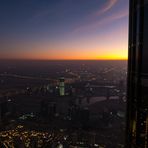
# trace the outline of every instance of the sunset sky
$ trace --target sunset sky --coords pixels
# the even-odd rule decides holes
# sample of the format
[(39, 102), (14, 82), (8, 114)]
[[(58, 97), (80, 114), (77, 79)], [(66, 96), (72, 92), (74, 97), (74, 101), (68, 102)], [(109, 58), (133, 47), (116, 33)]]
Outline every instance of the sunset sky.
[(63, 60), (74, 59), (127, 59), (128, 37), (128, 0), (0, 0), (0, 59), (33, 59), (54, 60), (61, 59)]

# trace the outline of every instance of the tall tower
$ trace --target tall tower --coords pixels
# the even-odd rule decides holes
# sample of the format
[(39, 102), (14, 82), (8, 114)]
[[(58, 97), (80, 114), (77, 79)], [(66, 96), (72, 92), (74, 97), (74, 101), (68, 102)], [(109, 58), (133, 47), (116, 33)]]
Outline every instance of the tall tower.
[(65, 81), (64, 77), (61, 77), (59, 80), (59, 92), (60, 96), (64, 96), (65, 94), (65, 85), (64, 81)]
[(130, 4), (129, 25), (129, 48), (128, 69), (128, 79), (127, 100), (127, 128), (126, 138), (127, 142), (126, 148), (147, 148), (148, 146), (147, 139), (148, 141), (148, 126), (147, 128), (148, 122), (148, 71), (148, 67), (147, 69), (148, 63), (148, 0), (130, 0)]

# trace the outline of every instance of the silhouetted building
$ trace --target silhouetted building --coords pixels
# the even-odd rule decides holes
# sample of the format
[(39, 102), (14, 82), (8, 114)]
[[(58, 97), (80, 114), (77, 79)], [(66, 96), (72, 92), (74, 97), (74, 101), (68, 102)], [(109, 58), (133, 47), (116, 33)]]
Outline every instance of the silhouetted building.
[(148, 0), (130, 0), (130, 4), (129, 25), (129, 53), (128, 74), (128, 90), (127, 95), (128, 93), (127, 110), (127, 136), (126, 134), (127, 142), (127, 148), (148, 148), (148, 66), (148, 13)]
[(80, 116), (80, 120), (83, 127), (83, 128), (87, 129), (88, 128), (88, 124), (90, 115), (89, 109), (87, 108), (83, 108), (85, 109), (81, 109)]
[(57, 107), (55, 102), (51, 102), (50, 104), (49, 102), (48, 108), (48, 112), (50, 117), (53, 117), (56, 113), (56, 109)]
[(4, 102), (0, 102), (0, 119), (2, 120), (5, 116), (8, 110), (7, 105), (7, 101), (2, 101)]
[(42, 100), (40, 104), (41, 105), (40, 112), (43, 117), (48, 116), (48, 103), (46, 101)]

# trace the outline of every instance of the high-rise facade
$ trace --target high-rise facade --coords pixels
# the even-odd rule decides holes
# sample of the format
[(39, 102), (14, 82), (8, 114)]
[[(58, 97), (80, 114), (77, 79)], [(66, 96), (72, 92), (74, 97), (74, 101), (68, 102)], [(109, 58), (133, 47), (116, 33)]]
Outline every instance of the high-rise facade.
[(64, 80), (65, 82), (64, 77), (61, 77), (59, 81), (60, 81), (59, 84), (59, 92), (60, 96), (64, 96), (65, 94), (65, 85)]
[(148, 0), (130, 0), (129, 27), (129, 54), (128, 73), (128, 88), (127, 97), (128, 95), (127, 104), (127, 132), (126, 136), (127, 140), (126, 144), (127, 144), (126, 148), (148, 148)]

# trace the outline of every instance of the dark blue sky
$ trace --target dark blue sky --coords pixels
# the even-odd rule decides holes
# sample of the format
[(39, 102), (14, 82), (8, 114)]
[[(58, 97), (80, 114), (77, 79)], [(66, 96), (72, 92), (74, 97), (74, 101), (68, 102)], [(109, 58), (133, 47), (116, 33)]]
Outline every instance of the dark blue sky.
[[(22, 59), (23, 58), (48, 59), (66, 59), (69, 54), (73, 54), (73, 56), (77, 59), (84, 58), (88, 59), (91, 51), (92, 55), (91, 58), (97, 58), (92, 56), (98, 53), (98, 58), (105, 54), (101, 51), (105, 49), (107, 54), (118, 51), (119, 56), (123, 50), (123, 54), (127, 54), (127, 46), (128, 12), (128, 0), (0, 0), (0, 47), (1, 53), (5, 56), (12, 57), (8, 54), (13, 53), (17, 56), (23, 55)], [(110, 47), (105, 45), (106, 43), (110, 44)], [(64, 55), (59, 56), (58, 53), (61, 54), (62, 53)], [(110, 37), (114, 35), (114, 39)], [(82, 54), (85, 50), (86, 54)]]

